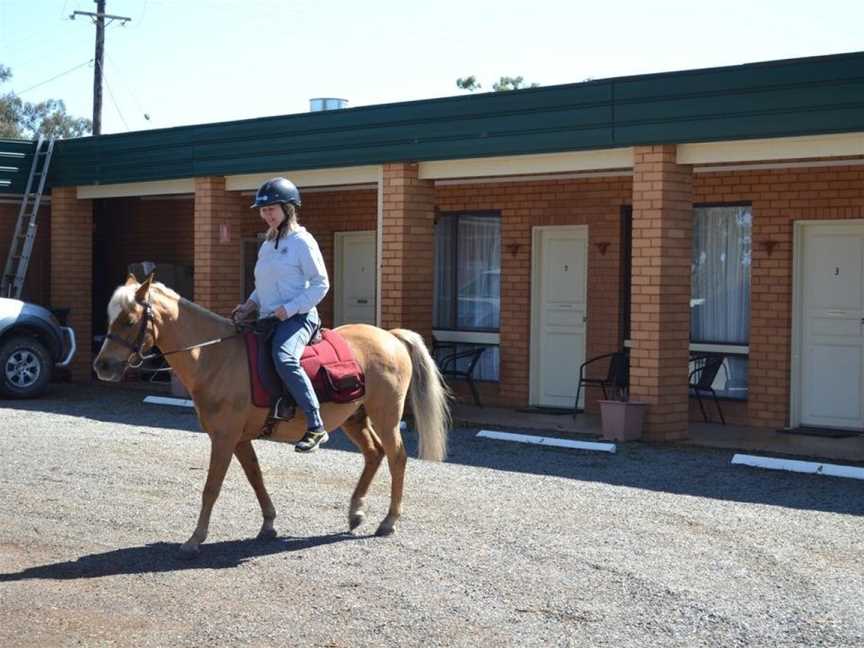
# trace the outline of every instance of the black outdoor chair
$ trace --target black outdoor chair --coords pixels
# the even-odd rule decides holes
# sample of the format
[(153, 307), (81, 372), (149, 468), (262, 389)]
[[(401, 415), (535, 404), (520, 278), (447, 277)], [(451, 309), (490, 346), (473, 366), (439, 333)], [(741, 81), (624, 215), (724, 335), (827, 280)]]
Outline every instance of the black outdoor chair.
[[(474, 403), (478, 406), (482, 406), (474, 380), (474, 372), (486, 347), (480, 346), (464, 350), (458, 351), (455, 343), (447, 342), (439, 342), (433, 338), (433, 349), (432, 353), (441, 374), (446, 377), (455, 377), (465, 379), (472, 392)], [(460, 368), (460, 361), (466, 363)]]
[[(584, 411), (579, 408), (579, 401), (583, 385), (596, 385), (601, 387), (604, 399), (609, 399), (607, 388), (612, 388), (618, 394), (627, 389), (629, 382), (629, 355), (625, 350), (593, 357), (581, 365), (579, 371), (579, 382), (574, 407), (574, 416)], [(586, 377), (586, 371), (589, 365), (608, 359), (608, 368), (605, 376), (594, 378)]]
[(722, 423), (726, 424), (719, 400), (712, 386), (720, 370), (724, 366), (725, 356), (721, 354), (697, 356), (691, 359), (696, 363), (696, 368), (689, 373), (689, 388), (695, 395), (705, 422), (710, 422), (701, 398), (701, 392), (710, 394), (713, 398)]

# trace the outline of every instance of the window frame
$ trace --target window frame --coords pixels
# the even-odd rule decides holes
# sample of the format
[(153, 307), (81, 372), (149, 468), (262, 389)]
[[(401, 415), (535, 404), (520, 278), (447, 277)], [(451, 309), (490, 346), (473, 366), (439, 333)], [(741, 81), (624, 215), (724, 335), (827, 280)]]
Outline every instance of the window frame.
[[(696, 340), (692, 338), (692, 328), (688, 339), (692, 347), (694, 345), (701, 347), (709, 346), (718, 347), (734, 347), (737, 351), (727, 353), (730, 355), (749, 356), (749, 335), (747, 341), (742, 343), (732, 343), (719, 340)], [(694, 203), (692, 207), (695, 223), (695, 209), (725, 208), (746, 207), (750, 208), (751, 224), (751, 255), (752, 253), (752, 202), (748, 201), (737, 201), (725, 203), (721, 202), (705, 203)], [(750, 290), (752, 300), (752, 264), (749, 291)], [(751, 312), (747, 315), (752, 317), (752, 301), (751, 304)], [(745, 353), (740, 350), (744, 348), (748, 349)], [(693, 245), (691, 235), (691, 255)], [(691, 272), (691, 291), (692, 289), (692, 270)]]
[[(467, 329), (456, 326), (459, 317), (458, 306), (458, 263), (460, 247), (459, 238), (457, 234), (453, 238), (454, 243), (451, 255), (451, 266), (454, 276), (450, 277), (454, 289), (451, 298), (451, 311), (453, 315), (452, 319), (448, 326), (440, 327), (436, 325), (433, 332), (438, 338), (437, 333), (478, 334), (491, 334), (500, 335), (500, 306), (499, 310), (499, 326), (495, 328), (476, 328)], [(459, 218), (468, 216), (491, 217), (498, 218), (500, 227), (502, 221), (501, 210), (459, 210), (455, 211), (437, 212), (434, 221), (436, 227), (439, 223), (440, 219), (445, 217), (453, 219), (453, 227), (458, 235), (458, 226)], [(449, 341), (457, 341), (469, 344), (474, 342), (467, 339), (455, 340), (451, 335)], [(503, 244), (503, 235), (499, 230), (499, 245)], [(481, 344), (489, 344), (486, 337)], [(500, 302), (500, 281), (499, 283), (499, 304)], [(437, 300), (437, 293), (433, 296)]]

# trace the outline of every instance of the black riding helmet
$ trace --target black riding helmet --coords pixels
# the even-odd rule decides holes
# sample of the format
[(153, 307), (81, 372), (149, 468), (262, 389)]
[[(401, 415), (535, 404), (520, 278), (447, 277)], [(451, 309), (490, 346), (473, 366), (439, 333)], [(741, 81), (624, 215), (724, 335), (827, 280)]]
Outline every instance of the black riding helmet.
[(301, 204), (300, 192), (294, 184), (285, 178), (277, 177), (263, 183), (259, 188), (255, 198), (255, 202), (249, 207), (254, 208), (260, 208), (268, 205), (277, 204), (291, 204), (299, 208)]

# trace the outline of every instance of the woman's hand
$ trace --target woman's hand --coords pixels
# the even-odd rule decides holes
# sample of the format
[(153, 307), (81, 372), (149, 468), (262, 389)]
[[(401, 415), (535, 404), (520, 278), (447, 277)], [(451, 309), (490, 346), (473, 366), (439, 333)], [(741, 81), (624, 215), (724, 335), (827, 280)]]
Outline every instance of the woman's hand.
[(281, 305), (275, 310), (274, 314), (280, 321), (284, 321), (288, 319), (288, 315), (287, 310)]
[(256, 303), (248, 301), (242, 304), (238, 304), (233, 310), (231, 314), (231, 319), (234, 321), (242, 321), (248, 318), (256, 309)]

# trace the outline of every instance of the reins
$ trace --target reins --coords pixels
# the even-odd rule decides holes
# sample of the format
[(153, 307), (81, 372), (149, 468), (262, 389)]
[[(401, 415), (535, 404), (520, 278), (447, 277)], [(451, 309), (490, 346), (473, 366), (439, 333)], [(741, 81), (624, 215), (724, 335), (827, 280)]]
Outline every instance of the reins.
[[(186, 352), (221, 343), (230, 339), (238, 337), (246, 331), (254, 328), (254, 324), (239, 322), (234, 322), (237, 331), (233, 334), (209, 340), (171, 351), (156, 353), (142, 354), (141, 351), (148, 326), (152, 320), (152, 307), (149, 301), (136, 302), (143, 307), (143, 315), (141, 319), (140, 327), (134, 343), (131, 343), (124, 339), (111, 333), (106, 334), (106, 338), (131, 350), (130, 358), (126, 360), (128, 367), (135, 369), (140, 368), (145, 361), (162, 358), (169, 355)], [(156, 371), (167, 371), (171, 368), (156, 369)], [(133, 356), (137, 356), (137, 361), (132, 361)]]

